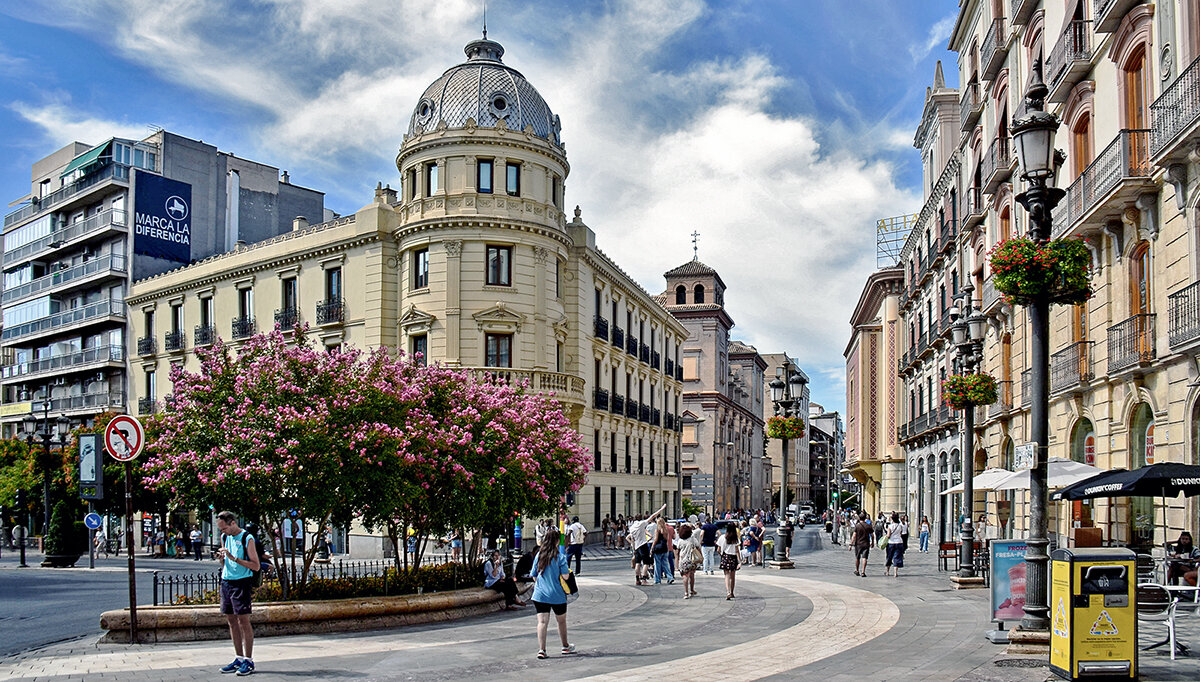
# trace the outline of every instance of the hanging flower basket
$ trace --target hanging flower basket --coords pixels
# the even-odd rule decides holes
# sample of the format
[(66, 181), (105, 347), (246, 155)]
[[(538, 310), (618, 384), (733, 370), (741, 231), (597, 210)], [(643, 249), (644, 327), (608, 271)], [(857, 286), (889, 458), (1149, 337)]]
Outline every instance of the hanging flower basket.
[(773, 416), (768, 418), (767, 423), (767, 436), (772, 439), (797, 439), (802, 438), (805, 432), (805, 424), (803, 419), (799, 417), (791, 417)]
[(960, 410), (979, 405), (989, 405), (995, 403), (998, 397), (996, 380), (991, 376), (985, 373), (977, 374), (953, 375), (942, 382), (942, 393), (944, 402), (953, 408)]
[(989, 253), (995, 288), (1011, 304), (1030, 305), (1040, 296), (1045, 296), (1050, 303), (1077, 304), (1085, 302), (1092, 294), (1089, 281), (1091, 257), (1084, 239), (1057, 239), (1041, 245), (1026, 237), (1003, 240)]

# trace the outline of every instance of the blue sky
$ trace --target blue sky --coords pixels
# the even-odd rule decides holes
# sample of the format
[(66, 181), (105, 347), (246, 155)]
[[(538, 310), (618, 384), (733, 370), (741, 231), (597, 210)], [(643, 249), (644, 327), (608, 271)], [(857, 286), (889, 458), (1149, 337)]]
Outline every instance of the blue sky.
[[(786, 351), (800, 360), (812, 378), (813, 399), (831, 409), (845, 410), (843, 350), (850, 334), (848, 320), (867, 274), (874, 268), (874, 220), (920, 208), (921, 168), (912, 140), (937, 58), (943, 60), (949, 85), (956, 81), (955, 55), (944, 50), (958, 5), (955, 0), (547, 0), (490, 0), (489, 35), (506, 47), (505, 62), (522, 71), (560, 116), (572, 171), (567, 183), (567, 203), (580, 205), (601, 246), (653, 294), (663, 290), (662, 272), (691, 258), (690, 232), (699, 230), (700, 259), (718, 269), (730, 288), (725, 302), (736, 324), (734, 335), (766, 352)], [(418, 95), (442, 70), (463, 60), (462, 46), (480, 33), (480, 0), (45, 0), (0, 6), (0, 184), (9, 202), (28, 193), (30, 164), (71, 140), (96, 143), (113, 135), (141, 137), (156, 125), (290, 171), (293, 182), (325, 191), (327, 207), (346, 214), (369, 202), (376, 181), (398, 184), (393, 161)]]

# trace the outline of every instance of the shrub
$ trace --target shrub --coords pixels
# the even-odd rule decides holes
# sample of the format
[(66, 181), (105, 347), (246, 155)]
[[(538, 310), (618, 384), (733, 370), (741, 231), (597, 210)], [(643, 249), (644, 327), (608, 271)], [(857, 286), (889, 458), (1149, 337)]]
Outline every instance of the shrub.
[(1043, 295), (1052, 303), (1075, 304), (1085, 302), (1092, 294), (1089, 282), (1091, 257), (1085, 242), (1079, 239), (1059, 239), (1040, 244), (1026, 237), (1001, 241), (990, 253), (990, 262), (996, 288), (1010, 303), (1027, 305)]

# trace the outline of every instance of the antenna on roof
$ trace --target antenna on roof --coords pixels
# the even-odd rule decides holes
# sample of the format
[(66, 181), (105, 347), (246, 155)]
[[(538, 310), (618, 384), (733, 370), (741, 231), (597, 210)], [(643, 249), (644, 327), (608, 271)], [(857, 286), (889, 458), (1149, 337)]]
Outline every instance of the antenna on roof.
[(698, 262), (698, 238), (699, 234), (697, 231), (693, 231), (693, 233), (691, 233), (693, 246), (694, 256), (693, 260)]
[(487, 0), (483, 0), (483, 39), (486, 40), (487, 38)]

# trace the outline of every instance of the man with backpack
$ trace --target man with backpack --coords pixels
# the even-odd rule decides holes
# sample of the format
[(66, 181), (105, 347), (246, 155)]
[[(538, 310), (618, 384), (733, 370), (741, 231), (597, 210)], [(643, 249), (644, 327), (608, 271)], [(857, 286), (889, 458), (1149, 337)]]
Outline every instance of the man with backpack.
[(221, 673), (237, 673), (240, 677), (254, 673), (254, 664), (252, 659), (253, 635), (250, 619), (252, 595), (261, 567), (256, 541), (253, 535), (239, 527), (236, 514), (230, 511), (222, 511), (217, 516), (217, 529), (223, 536), (223, 545), (216, 553), (223, 562), (220, 591), (220, 612), (226, 615), (236, 655), (235, 661), (219, 669)]

